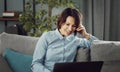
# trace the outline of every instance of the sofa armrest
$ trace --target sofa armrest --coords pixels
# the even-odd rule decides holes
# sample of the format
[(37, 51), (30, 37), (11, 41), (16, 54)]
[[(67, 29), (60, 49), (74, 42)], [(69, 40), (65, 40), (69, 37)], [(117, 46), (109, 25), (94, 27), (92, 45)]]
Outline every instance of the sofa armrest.
[(5, 72), (12, 72), (12, 71), (9, 67), (5, 59), (3, 59), (5, 58), (0, 55), (0, 71)]

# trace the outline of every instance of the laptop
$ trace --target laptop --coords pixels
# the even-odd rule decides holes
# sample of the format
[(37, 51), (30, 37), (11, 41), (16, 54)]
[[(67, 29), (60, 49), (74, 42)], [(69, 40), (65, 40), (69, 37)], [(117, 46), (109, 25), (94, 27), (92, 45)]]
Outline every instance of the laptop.
[(90, 62), (69, 62), (59, 63), (55, 63), (54, 67), (53, 72), (100, 72), (103, 64), (103, 61), (92, 61)]

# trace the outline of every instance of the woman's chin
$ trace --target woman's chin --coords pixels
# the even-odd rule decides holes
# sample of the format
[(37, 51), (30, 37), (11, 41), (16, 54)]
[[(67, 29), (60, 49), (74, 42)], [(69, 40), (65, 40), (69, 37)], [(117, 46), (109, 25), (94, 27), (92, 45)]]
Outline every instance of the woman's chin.
[(72, 33), (67, 33), (66, 36), (68, 36)]

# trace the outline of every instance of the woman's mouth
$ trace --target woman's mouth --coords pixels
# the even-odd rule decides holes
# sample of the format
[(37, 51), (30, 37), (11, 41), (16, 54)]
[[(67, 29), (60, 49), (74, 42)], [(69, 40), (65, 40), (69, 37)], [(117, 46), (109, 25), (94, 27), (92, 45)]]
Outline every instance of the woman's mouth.
[(65, 32), (69, 35), (72, 33), (69, 31)]

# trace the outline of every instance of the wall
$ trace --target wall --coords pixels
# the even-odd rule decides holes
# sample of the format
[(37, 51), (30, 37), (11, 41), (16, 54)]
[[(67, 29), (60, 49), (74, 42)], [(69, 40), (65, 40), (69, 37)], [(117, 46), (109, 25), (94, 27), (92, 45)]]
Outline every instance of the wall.
[[(10, 11), (21, 11), (19, 12), (23, 11), (23, 0), (6, 0), (7, 2), (7, 10)], [(0, 17), (2, 17), (2, 14), (4, 10), (4, 0), (0, 0)], [(4, 21), (0, 21), (0, 33), (4, 32), (5, 30), (5, 25)], [(8, 26), (12, 26), (20, 22), (8, 21)]]
[[(4, 0), (0, 0), (0, 18), (2, 15), (3, 10), (4, 12)], [(0, 20), (0, 33), (4, 31), (4, 22), (1, 22)]]

